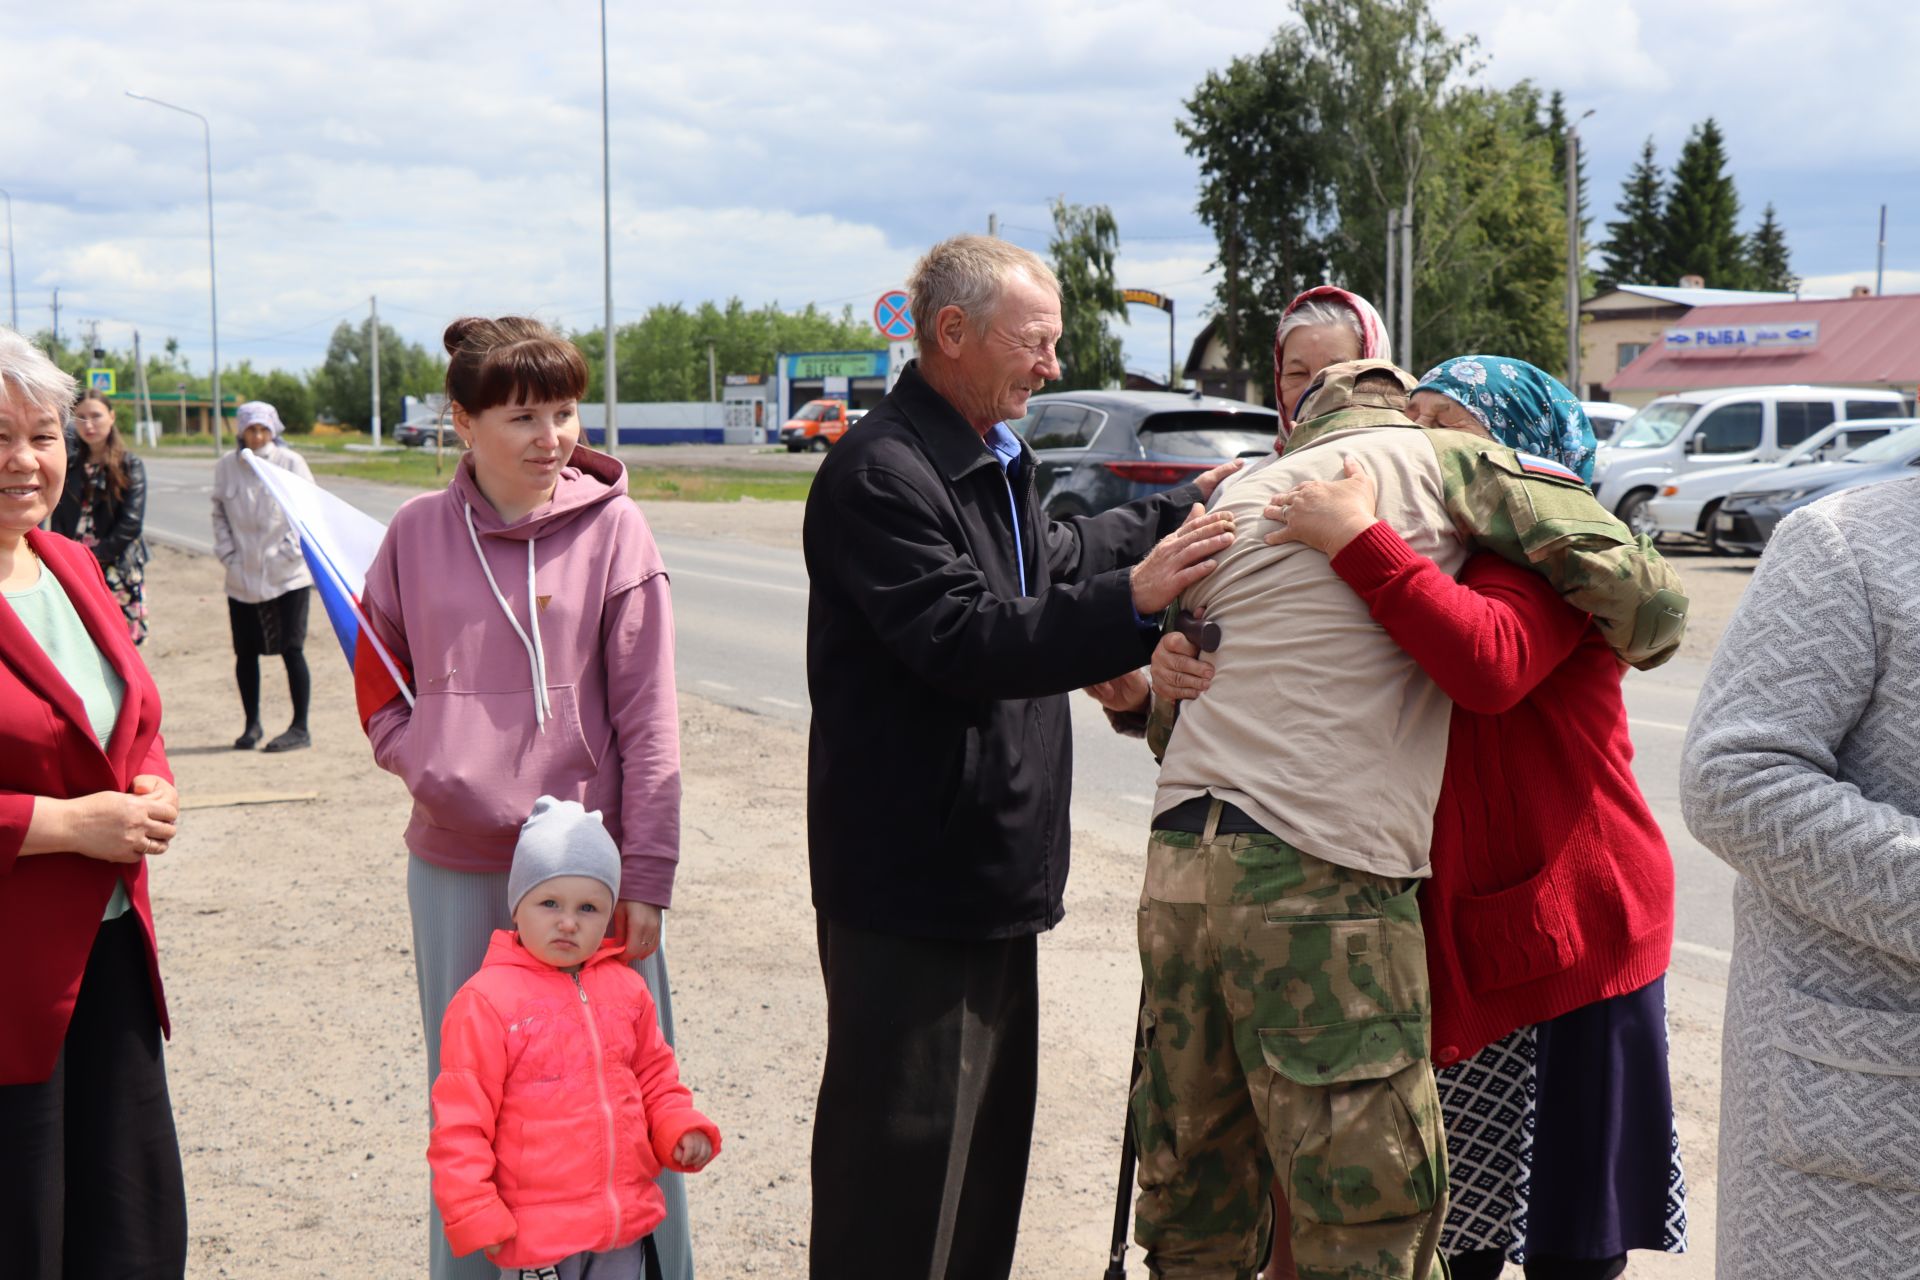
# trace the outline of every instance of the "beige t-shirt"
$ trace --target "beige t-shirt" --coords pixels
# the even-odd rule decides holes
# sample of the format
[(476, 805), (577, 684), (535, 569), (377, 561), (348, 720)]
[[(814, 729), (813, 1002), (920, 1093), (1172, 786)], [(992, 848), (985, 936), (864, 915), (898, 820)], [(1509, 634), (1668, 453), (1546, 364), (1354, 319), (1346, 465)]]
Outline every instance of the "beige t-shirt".
[(1222, 627), (1222, 646), (1208, 657), (1217, 671), (1205, 695), (1183, 704), (1163, 760), (1154, 812), (1207, 793), (1230, 802), (1290, 844), (1330, 862), (1393, 877), (1425, 877), (1450, 723), (1452, 703), (1372, 618), (1363, 602), (1333, 571), (1326, 555), (1298, 544), (1267, 546), (1262, 539), (1276, 527), (1261, 514), (1271, 495), (1308, 479), (1338, 480), (1345, 456), (1360, 461), (1378, 486), (1378, 513), (1414, 547), (1449, 573), (1457, 573), (1469, 554), (1443, 504), (1441, 472), (1432, 445), (1419, 430), (1388, 426), (1340, 430), (1231, 479), (1213, 504), (1237, 518), (1237, 536), (1214, 573), (1183, 595), (1183, 608), (1201, 608)]

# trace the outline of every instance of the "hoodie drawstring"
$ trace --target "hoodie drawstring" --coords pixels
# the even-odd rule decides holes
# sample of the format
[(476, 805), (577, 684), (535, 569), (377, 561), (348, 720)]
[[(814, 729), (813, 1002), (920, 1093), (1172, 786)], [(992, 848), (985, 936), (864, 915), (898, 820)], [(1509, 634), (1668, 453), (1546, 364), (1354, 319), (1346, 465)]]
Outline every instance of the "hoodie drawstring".
[(527, 539), (527, 573), (529, 604), (529, 619), (532, 629), (531, 639), (521, 625), (498, 586), (481, 546), (474, 523), (470, 504), (464, 504), (465, 521), (473, 547), (494, 597), (528, 654), (532, 678), (537, 728), (542, 730), (552, 712), (547, 687), (544, 654), (538, 623), (538, 601), (534, 593), (535, 579), (535, 546), (537, 539)]

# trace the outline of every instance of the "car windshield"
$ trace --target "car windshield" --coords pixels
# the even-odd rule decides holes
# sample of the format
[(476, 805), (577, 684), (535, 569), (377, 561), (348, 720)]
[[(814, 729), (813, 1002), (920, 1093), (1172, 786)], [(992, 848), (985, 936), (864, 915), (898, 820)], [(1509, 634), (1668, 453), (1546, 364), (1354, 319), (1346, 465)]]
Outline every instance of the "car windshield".
[(1847, 463), (1866, 464), (1899, 461), (1920, 448), (1920, 425), (1914, 425), (1895, 431), (1880, 439), (1862, 446), (1839, 461)]
[(1249, 452), (1265, 453), (1272, 450), (1277, 432), (1278, 415), (1262, 413), (1203, 411), (1179, 411), (1150, 415), (1139, 424), (1138, 431), (1142, 446), (1148, 453), (1186, 458), (1224, 460)]
[(1640, 411), (1614, 434), (1607, 443), (1622, 448), (1646, 448), (1663, 446), (1671, 442), (1699, 408), (1696, 404), (1679, 401), (1656, 401)]
[(822, 402), (810, 402), (802, 407), (794, 416), (797, 421), (818, 421), (822, 419), (827, 408)]

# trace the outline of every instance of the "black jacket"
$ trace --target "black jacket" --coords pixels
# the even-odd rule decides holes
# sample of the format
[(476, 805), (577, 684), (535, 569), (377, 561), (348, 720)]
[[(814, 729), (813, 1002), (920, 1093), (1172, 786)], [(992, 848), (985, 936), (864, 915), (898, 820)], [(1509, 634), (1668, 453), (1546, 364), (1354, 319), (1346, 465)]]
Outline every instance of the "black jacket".
[(807, 659), (812, 708), (808, 787), (810, 864), (815, 908), (837, 922), (874, 931), (948, 938), (999, 938), (1038, 933), (1059, 922), (1068, 867), (1071, 729), (1066, 693), (1141, 666), (1158, 636), (1134, 615), (1127, 570), (1179, 524), (1199, 493), (1192, 484), (1097, 516), (1055, 522), (1042, 516), (1026, 447), (1015, 476), (1030, 597), (1021, 598), (1006, 483), (978, 433), (909, 364), (892, 392), (838, 443), (824, 461), (807, 500), (803, 543), (811, 582)]
[[(104, 487), (97, 493), (92, 509), (95, 546), (91, 549), (102, 567), (144, 564), (148, 557), (142, 536), (147, 479), (142, 459), (129, 451), (123, 456), (128, 480), (124, 496), (116, 503)], [(77, 455), (71, 451), (63, 492), (49, 520), (50, 531), (71, 538), (76, 536), (86, 491), (85, 454), (83, 445)]]

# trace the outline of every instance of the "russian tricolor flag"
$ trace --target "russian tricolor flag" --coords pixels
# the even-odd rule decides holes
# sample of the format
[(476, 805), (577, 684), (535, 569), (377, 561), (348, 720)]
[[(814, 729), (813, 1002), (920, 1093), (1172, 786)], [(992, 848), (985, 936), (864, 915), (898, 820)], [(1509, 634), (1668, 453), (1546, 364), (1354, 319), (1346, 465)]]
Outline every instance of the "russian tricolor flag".
[[(360, 602), (367, 572), (386, 533), (384, 524), (291, 471), (261, 461), (249, 450), (241, 453), (280, 504), (300, 538), (303, 555), (314, 580), (315, 588), (355, 678), (356, 695), (363, 721), (397, 695), (413, 704), (409, 673), (368, 627)], [(365, 660), (370, 653), (377, 661)]]

